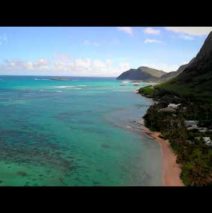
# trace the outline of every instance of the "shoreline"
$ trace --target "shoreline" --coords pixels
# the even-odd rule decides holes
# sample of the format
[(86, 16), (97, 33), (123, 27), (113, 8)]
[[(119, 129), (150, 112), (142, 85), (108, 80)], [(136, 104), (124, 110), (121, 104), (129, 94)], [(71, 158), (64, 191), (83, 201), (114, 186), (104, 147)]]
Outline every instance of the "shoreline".
[(176, 156), (169, 144), (168, 140), (166, 140), (160, 137), (160, 132), (154, 132), (149, 129), (143, 125), (142, 126), (142, 131), (149, 137), (153, 139), (158, 143), (159, 143), (162, 155), (162, 173), (163, 185), (166, 186), (185, 186), (180, 178), (181, 169), (179, 164), (176, 163)]

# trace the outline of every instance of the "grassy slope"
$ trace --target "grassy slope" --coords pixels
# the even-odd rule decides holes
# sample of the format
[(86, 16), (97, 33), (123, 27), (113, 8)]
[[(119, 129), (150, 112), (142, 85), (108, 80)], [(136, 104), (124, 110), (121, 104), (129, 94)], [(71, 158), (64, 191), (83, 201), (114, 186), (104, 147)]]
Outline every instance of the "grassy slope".
[(139, 89), (139, 93), (142, 94), (147, 97), (152, 97), (153, 96), (154, 88), (154, 87), (150, 85), (151, 86), (147, 86)]
[(204, 101), (212, 103), (212, 31), (208, 36), (204, 43), (202, 47), (195, 58), (191, 60), (191, 61), (182, 72), (175, 78), (169, 81), (159, 85), (156, 88), (174, 92), (175, 93), (181, 96), (187, 97), (190, 96), (196, 100), (200, 101)]

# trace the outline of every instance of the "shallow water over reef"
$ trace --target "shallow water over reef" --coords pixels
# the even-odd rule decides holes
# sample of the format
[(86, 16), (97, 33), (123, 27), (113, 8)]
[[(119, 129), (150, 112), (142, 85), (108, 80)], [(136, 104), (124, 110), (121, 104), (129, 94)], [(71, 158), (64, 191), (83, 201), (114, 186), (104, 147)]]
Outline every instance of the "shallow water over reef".
[(136, 86), (129, 82), (123, 83), (112, 78), (71, 78), (71, 80), (52, 79), (48, 77), (39, 76), (33, 77), (21, 76), (0, 76), (0, 89), (0, 186), (99, 186), (162, 185), (160, 146), (144, 135), (136, 128), (135, 124), (145, 113), (151, 101), (135, 94), (135, 90), (146, 84), (143, 83)]

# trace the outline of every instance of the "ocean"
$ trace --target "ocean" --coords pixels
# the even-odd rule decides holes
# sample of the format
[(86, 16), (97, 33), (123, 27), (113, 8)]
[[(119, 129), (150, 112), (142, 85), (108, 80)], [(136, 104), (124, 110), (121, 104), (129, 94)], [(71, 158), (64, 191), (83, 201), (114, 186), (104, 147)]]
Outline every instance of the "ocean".
[(143, 83), (135, 85), (129, 82), (118, 81), (113, 78), (101, 78), (73, 77), (69, 80), (59, 79), (54, 79), (48, 76), (0, 76), (0, 186), (7, 186), (162, 186), (162, 168), (160, 146), (141, 132), (135, 122), (139, 121), (151, 104), (151, 100), (145, 98), (135, 93), (136, 89), (147, 84)]

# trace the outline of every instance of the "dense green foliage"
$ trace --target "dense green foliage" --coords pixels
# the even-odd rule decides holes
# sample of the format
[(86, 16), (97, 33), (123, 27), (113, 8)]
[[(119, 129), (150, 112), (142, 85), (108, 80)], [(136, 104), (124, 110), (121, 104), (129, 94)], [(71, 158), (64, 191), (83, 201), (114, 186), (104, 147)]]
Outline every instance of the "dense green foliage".
[(200, 85), (197, 87), (194, 85), (197, 83), (189, 82), (183, 83), (179, 83), (177, 79), (176, 78), (167, 82), (160, 84), (155, 87), (155, 90), (159, 90), (157, 91), (163, 90), (167, 90), (165, 91), (174, 93), (179, 96), (186, 99), (186, 98), (192, 100), (190, 101), (201, 102), (201, 101), (208, 102), (212, 103), (212, 89), (211, 84), (207, 83), (198, 84)]
[(164, 89), (168, 91), (172, 91), (180, 96), (192, 98), (193, 101), (201, 101), (208, 102), (212, 103), (212, 47), (212, 31), (208, 36), (199, 52), (195, 58), (191, 60), (187, 66), (183, 68), (183, 72), (180, 73), (177, 77), (157, 86), (158, 89)]
[(162, 136), (170, 141), (171, 146), (177, 155), (177, 162), (182, 165), (182, 170), (181, 177), (185, 185), (196, 186), (212, 185), (212, 147), (206, 146), (201, 137), (207, 136), (212, 137), (212, 132), (201, 133), (194, 130), (188, 131), (185, 126), (184, 121), (189, 119), (193, 120), (196, 119), (200, 121), (204, 127), (205, 125), (204, 121), (206, 121), (207, 127), (211, 127), (212, 106), (208, 104), (197, 105), (193, 103), (188, 102), (184, 102), (175, 113), (171, 112), (161, 112), (160, 109), (166, 107), (170, 100), (168, 99), (167, 104), (164, 98), (163, 100), (158, 103), (151, 106), (144, 117), (145, 125), (153, 131), (160, 131)]
[[(179, 75), (165, 82), (152, 87), (147, 87), (139, 89), (139, 93), (145, 96), (151, 97), (159, 102), (150, 107), (144, 117), (145, 125), (153, 131), (160, 131), (162, 136), (169, 139), (171, 145), (177, 156), (177, 162), (181, 164), (182, 168), (181, 177), (185, 185), (198, 186), (212, 185), (212, 147), (205, 143), (203, 136), (212, 139), (212, 32), (211, 32), (196, 57), (190, 61), (188, 65), (181, 67)], [(194, 120), (198, 122), (198, 128), (188, 129), (185, 125), (185, 120)], [(161, 110), (162, 108), (166, 108), (170, 103), (181, 104), (176, 110)], [(168, 79), (171, 75), (167, 75), (163, 78)], [(204, 127), (204, 131), (201, 130), (200, 127)]]
[(154, 89), (153, 86), (149, 85), (151, 86), (145, 86), (147, 87), (140, 88), (138, 92), (141, 94), (145, 95), (144, 96), (152, 98), (153, 96)]

